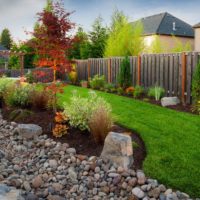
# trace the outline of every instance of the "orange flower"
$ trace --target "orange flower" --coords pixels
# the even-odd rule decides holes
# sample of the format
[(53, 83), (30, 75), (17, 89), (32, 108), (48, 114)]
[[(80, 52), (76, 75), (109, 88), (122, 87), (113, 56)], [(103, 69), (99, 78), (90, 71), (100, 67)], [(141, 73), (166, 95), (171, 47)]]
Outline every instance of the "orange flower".
[(134, 87), (129, 87), (127, 88), (126, 89), (126, 93), (129, 94), (133, 93), (134, 91)]

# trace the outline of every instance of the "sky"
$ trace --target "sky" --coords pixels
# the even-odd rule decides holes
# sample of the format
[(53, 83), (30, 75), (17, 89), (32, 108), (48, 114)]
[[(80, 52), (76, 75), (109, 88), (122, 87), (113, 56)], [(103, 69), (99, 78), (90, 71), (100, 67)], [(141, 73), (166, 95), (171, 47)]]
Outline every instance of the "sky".
[[(101, 16), (104, 20), (105, 25), (109, 25), (111, 16), (114, 9), (116, 8), (123, 11), (125, 15), (129, 16), (129, 21), (134, 21), (143, 17), (149, 16), (154, 14), (158, 14), (164, 12), (168, 12), (173, 15), (192, 25), (196, 24), (200, 22), (200, 0), (64, 0), (65, 9), (68, 11), (75, 11), (71, 16), (71, 21), (75, 23), (78, 26), (82, 26), (86, 32), (91, 30), (91, 26), (94, 21), (96, 17)], [(25, 31), (31, 31), (35, 22), (37, 21), (36, 13), (42, 11), (42, 10), (46, 3), (46, 0), (0, 0), (0, 32), (5, 28), (9, 29), (13, 38), (15, 41), (24, 40), (30, 38), (25, 33)]]

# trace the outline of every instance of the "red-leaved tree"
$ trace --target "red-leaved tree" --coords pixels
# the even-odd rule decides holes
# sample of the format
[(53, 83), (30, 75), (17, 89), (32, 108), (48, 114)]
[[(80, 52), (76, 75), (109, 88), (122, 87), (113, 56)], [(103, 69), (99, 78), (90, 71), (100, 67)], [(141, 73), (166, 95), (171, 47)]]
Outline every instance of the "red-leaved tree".
[(73, 46), (74, 38), (70, 36), (70, 32), (75, 26), (75, 24), (70, 22), (69, 17), (71, 13), (65, 11), (63, 4), (58, 2), (54, 4), (50, 1), (48, 1), (48, 5), (42, 12), (38, 13), (38, 20), (33, 32), (31, 33), (34, 39), (32, 40), (31, 45), (34, 49), (37, 56), (37, 60), (35, 63), (37, 67), (48, 67), (52, 68), (54, 73), (53, 78), (54, 76), (52, 85), (46, 88), (52, 90), (55, 95), (56, 99), (56, 93), (61, 90), (56, 83), (56, 72), (67, 73), (71, 71), (72, 62), (67, 59), (68, 55), (67, 55), (70, 51)]

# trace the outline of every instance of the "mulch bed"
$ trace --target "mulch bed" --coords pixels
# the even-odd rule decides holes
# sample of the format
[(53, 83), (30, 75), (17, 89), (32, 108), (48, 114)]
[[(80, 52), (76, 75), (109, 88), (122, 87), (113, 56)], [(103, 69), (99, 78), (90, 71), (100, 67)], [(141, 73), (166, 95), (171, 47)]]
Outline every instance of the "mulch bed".
[[(90, 156), (100, 156), (101, 153), (103, 148), (103, 144), (96, 144), (88, 131), (81, 131), (77, 129), (70, 127), (68, 130), (68, 134), (60, 138), (55, 138), (52, 134), (52, 128), (54, 125), (54, 118), (55, 114), (50, 111), (38, 111), (36, 110), (31, 112), (29, 116), (24, 118), (15, 120), (15, 122), (20, 123), (29, 123), (36, 124), (42, 127), (43, 129), (43, 133), (48, 135), (48, 137), (54, 139), (54, 141), (64, 143), (68, 143), (70, 146), (75, 148), (77, 152), (77, 154), (80, 154)], [(146, 156), (146, 150), (145, 145), (139, 134), (135, 133), (132, 131), (122, 127), (118, 125), (114, 125), (112, 129), (112, 131), (121, 133), (125, 133), (131, 136), (133, 141), (137, 144), (133, 149), (134, 164), (133, 168), (138, 169), (142, 169), (142, 165), (144, 160)], [(13, 110), (3, 107), (2, 110), (2, 114), (4, 119), (9, 121), (9, 116), (10, 114)]]
[[(173, 106), (167, 106), (166, 108), (172, 109), (177, 111), (180, 112), (186, 112), (191, 114), (198, 115), (198, 113), (194, 112), (192, 112), (192, 105), (188, 104), (184, 104), (186, 105), (180, 103), (180, 104)], [(147, 96), (144, 95), (140, 98), (136, 98), (136, 100), (138, 100), (149, 103), (162, 107), (161, 102), (162, 101), (158, 101), (154, 100), (156, 99), (150, 98)], [(119, 95), (116, 93), (110, 93), (113, 94), (120, 96), (124, 96), (129, 98), (134, 99), (133, 96), (125, 94), (123, 95)]]

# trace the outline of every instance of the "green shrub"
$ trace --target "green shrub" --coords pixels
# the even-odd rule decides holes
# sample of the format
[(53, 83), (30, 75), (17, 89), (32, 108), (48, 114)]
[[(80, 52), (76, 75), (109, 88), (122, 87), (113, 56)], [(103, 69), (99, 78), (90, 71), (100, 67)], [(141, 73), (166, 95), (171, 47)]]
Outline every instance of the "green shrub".
[(89, 83), (91, 88), (93, 89), (97, 89), (104, 88), (106, 81), (105, 83), (105, 78), (103, 74), (103, 76), (95, 75), (90, 81)]
[(199, 62), (194, 73), (192, 83), (192, 95), (194, 102), (196, 102), (200, 100), (200, 60)]
[(115, 88), (114, 84), (108, 83), (106, 85), (105, 83), (104, 90), (104, 91), (109, 92), (113, 92), (113, 88), (114, 90)]
[(25, 75), (26, 79), (26, 80), (28, 83), (32, 83), (36, 82), (36, 80), (32, 72), (30, 72)]
[(117, 90), (117, 94), (119, 95), (123, 95), (124, 93), (124, 91), (122, 87), (118, 87)]
[(138, 98), (142, 96), (143, 93), (144, 95), (144, 87), (137, 85), (136, 85), (134, 90), (133, 95), (134, 98)]
[(69, 118), (69, 122), (71, 126), (78, 128), (81, 130), (90, 130), (89, 126), (89, 122), (93, 113), (101, 106), (102, 106), (107, 110), (105, 111), (111, 112), (111, 108), (109, 104), (102, 98), (97, 96), (95, 92), (90, 92), (88, 98), (84, 98), (79, 96), (75, 91), (74, 93), (70, 100), (70, 103), (64, 103), (64, 114)]
[(2, 99), (6, 91), (9, 86), (14, 85), (15, 81), (15, 80), (7, 78), (0, 78), (0, 99)]
[(8, 88), (6, 94), (4, 98), (7, 105), (11, 107), (27, 108), (31, 106), (31, 96), (32, 92), (34, 89), (32, 85), (26, 85), (24, 86), (19, 84), (15, 84), (15, 85)]
[(131, 85), (131, 76), (130, 65), (130, 61), (128, 56), (126, 56), (122, 61), (120, 66), (120, 70), (118, 76), (118, 82), (119, 86), (123, 88), (124, 89), (125, 89)]
[(194, 102), (196, 103), (192, 106), (192, 112), (195, 112), (199, 114), (200, 116), (200, 100), (198, 101)]
[(164, 97), (162, 96), (166, 93), (165, 92), (164, 88), (157, 86), (150, 88), (148, 92), (148, 96), (150, 97), (154, 97), (156, 101), (159, 101), (161, 97)]

